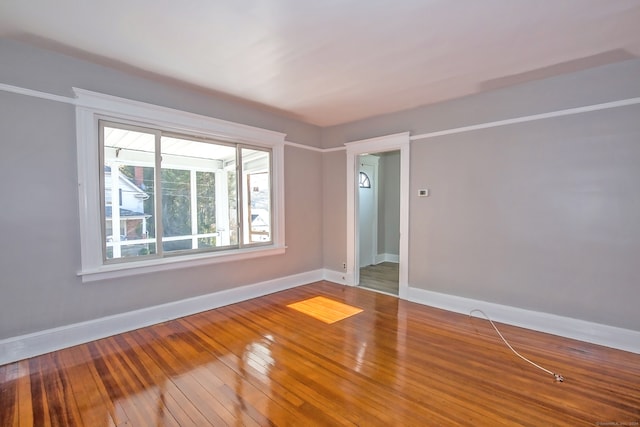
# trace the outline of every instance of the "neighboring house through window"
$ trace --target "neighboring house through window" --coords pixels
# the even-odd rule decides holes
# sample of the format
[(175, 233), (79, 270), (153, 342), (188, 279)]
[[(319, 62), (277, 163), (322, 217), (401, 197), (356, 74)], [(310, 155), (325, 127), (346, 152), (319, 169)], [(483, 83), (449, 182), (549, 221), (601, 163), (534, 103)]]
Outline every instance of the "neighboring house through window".
[[(123, 174), (118, 174), (118, 182), (114, 184), (111, 180), (111, 167), (105, 165), (104, 170), (105, 194), (105, 235), (107, 244), (114, 242), (114, 235), (119, 236), (116, 240), (131, 240), (146, 238), (148, 233), (147, 222), (152, 215), (144, 213), (144, 200), (148, 199), (149, 195), (140, 186), (145, 186), (141, 181), (134, 183)], [(118, 197), (117, 204), (119, 207), (116, 212), (116, 216), (119, 218), (118, 225), (114, 227), (113, 216), (113, 199), (111, 196), (113, 188), (118, 188)]]

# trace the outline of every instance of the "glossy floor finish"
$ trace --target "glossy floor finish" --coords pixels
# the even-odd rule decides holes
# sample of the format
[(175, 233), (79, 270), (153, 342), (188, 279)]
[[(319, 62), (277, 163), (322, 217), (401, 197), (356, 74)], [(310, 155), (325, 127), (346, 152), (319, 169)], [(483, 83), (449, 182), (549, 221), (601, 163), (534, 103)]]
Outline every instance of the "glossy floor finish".
[[(640, 355), (632, 354), (503, 325), (501, 331), (521, 353), (565, 377), (563, 384), (515, 357), (498, 338), (488, 322), (403, 301), (375, 292), (320, 282), (0, 367), (0, 426), (223, 426), (256, 425), (337, 426), (526, 425), (603, 425), (607, 423), (637, 423), (640, 419)], [(318, 295), (364, 310), (331, 325), (286, 306)]]

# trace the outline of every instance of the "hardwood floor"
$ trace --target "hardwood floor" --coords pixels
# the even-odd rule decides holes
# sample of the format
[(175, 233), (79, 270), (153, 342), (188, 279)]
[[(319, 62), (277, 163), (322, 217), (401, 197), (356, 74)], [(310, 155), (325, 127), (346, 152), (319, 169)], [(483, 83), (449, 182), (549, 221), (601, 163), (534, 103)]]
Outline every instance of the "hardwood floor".
[[(0, 426), (129, 426), (316, 425), (341, 426), (522, 425), (534, 426), (631, 425), (640, 421), (640, 355), (620, 351), (499, 324), (500, 330), (518, 351), (543, 366), (566, 377), (563, 383), (521, 361), (504, 346), (487, 321), (423, 306), (378, 293), (320, 282), (134, 331), (0, 367)], [(363, 310), (335, 323), (327, 323), (286, 306), (318, 295)]]
[(384, 262), (379, 264), (367, 266), (360, 269), (360, 281), (359, 286), (387, 293), (394, 295), (398, 295), (399, 289), (399, 263)]

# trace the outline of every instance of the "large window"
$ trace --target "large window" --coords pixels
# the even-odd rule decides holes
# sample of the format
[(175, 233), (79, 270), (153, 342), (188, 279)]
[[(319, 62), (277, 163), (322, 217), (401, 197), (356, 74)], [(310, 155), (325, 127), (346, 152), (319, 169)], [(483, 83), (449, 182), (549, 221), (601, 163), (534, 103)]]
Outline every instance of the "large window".
[(192, 265), (280, 253), (284, 251), (282, 159), (284, 135), (268, 131), (76, 89), (79, 101), (77, 109), (78, 129), (78, 158), (83, 267), (80, 273), (87, 280), (120, 276), (126, 274)]
[(135, 257), (160, 257), (198, 251), (210, 251), (271, 243), (271, 150), (213, 140), (202, 140), (183, 135), (104, 121), (100, 121), (99, 129), (103, 162), (101, 178), (104, 212), (103, 248), (105, 261), (120, 260)]

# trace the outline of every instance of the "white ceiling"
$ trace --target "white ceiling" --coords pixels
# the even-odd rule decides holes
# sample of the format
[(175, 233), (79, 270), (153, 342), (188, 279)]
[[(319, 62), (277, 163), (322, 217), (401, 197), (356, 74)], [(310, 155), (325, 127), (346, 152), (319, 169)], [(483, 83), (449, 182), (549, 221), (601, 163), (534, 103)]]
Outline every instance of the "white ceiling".
[(115, 66), (131, 67), (263, 105), (309, 123), (328, 126), (451, 99), (512, 84), (640, 56), (640, 0), (212, 0), (171, 1), (167, 0), (120, 0), (98, 1), (76, 0), (0, 0), (0, 35), (38, 43)]

